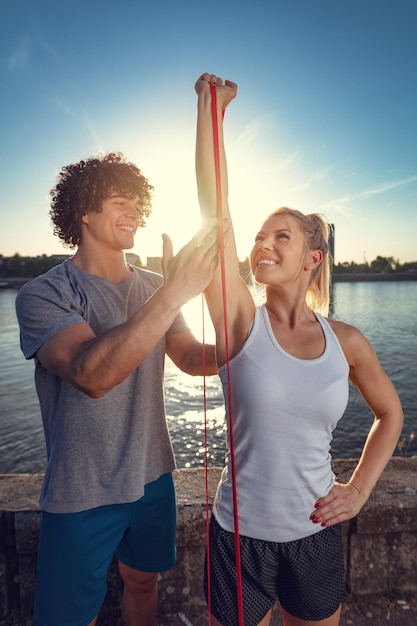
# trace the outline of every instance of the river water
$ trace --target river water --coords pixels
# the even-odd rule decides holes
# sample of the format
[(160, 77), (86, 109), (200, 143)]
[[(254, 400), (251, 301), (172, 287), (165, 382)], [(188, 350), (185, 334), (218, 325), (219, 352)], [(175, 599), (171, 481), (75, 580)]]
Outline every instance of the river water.
[[(402, 437), (403, 445), (395, 454), (417, 454), (417, 438), (410, 443), (410, 435), (417, 432), (417, 281), (407, 282), (374, 282), (336, 283), (333, 287), (333, 298), (331, 316), (357, 326), (368, 338), (376, 350), (383, 366), (395, 385), (403, 405), (405, 421)], [(45, 470), (45, 451), (42, 424), (33, 379), (33, 363), (25, 361), (19, 347), (19, 333), (14, 307), (16, 290), (0, 289), (0, 344), (2, 348), (0, 355), (0, 473), (39, 473)], [(179, 468), (204, 466), (204, 380), (200, 377), (191, 377), (181, 372), (167, 359), (165, 383), (167, 418)], [(334, 434), (332, 453), (334, 458), (358, 457), (373, 418), (355, 388), (351, 387), (348, 407)], [(225, 430), (223, 402), (218, 376), (206, 378), (206, 412), (209, 461), (211, 466), (222, 466), (225, 450)], [(201, 299), (197, 299), (185, 308), (185, 314), (196, 335), (201, 337)], [(206, 341), (213, 340), (212, 330), (206, 317)]]

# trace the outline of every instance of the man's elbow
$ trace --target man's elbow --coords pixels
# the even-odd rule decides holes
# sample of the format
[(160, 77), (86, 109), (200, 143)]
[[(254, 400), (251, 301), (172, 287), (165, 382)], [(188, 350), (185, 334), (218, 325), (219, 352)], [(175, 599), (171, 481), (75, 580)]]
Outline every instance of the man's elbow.
[(93, 372), (88, 376), (85, 371), (82, 372), (74, 373), (67, 381), (80, 391), (91, 398), (95, 399), (99, 399), (103, 397), (117, 384), (114, 380), (110, 381), (105, 377)]
[(99, 399), (105, 396), (111, 388), (107, 388), (102, 385), (94, 384), (79, 384), (72, 382), (73, 386), (86, 395), (93, 399)]

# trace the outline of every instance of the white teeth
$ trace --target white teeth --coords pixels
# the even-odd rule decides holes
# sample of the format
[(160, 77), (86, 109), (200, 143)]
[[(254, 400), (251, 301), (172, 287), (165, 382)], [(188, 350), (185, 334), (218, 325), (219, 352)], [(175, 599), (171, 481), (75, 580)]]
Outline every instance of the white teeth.
[(119, 224), (119, 228), (123, 230), (125, 230), (129, 232), (133, 232), (134, 230), (134, 228), (130, 226), (120, 225)]
[(266, 265), (271, 266), (276, 265), (276, 262), (271, 260), (263, 259), (258, 262), (258, 266), (262, 265)]

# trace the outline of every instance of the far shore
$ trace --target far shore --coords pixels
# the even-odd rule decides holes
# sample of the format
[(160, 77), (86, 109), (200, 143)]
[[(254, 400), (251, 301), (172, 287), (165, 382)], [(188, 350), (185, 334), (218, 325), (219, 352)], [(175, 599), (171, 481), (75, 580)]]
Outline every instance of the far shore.
[[(417, 271), (409, 271), (407, 272), (377, 273), (332, 273), (332, 283), (347, 282), (371, 282), (392, 281), (396, 282), (405, 281), (417, 281)], [(35, 277), (0, 277), (0, 289), (19, 289), (24, 284)]]
[(332, 283), (343, 282), (360, 282), (383, 281), (393, 281), (397, 282), (404, 281), (417, 281), (417, 271), (411, 271), (407, 272), (377, 273), (332, 273)]

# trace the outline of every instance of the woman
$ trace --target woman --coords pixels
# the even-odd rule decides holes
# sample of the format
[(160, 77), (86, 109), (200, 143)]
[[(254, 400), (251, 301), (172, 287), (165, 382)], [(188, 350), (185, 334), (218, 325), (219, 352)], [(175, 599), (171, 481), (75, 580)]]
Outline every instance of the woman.
[[(367, 339), (353, 326), (326, 318), (329, 301), (328, 225), (322, 217), (282, 208), (273, 212), (257, 232), (250, 259), (254, 280), (266, 286), (265, 303), (257, 307), (245, 282), (240, 277), (235, 241), (228, 240), (225, 252), (226, 317), (223, 308), (221, 267), (205, 293), (216, 334), (217, 359), (225, 397), (229, 424), (230, 415), (233, 429), (244, 624), (250, 626), (269, 624), (273, 604), (278, 597), (285, 626), (317, 625), (335, 626), (339, 625), (343, 586), (343, 557), (339, 523), (358, 515), (393, 453), (402, 429), (403, 417), (399, 398)], [(233, 484), (230, 450), (216, 494), (210, 526), (210, 590), (212, 625), (238, 625), (238, 604), (235, 579)], [(230, 230), (226, 165), (221, 114), (236, 95), (237, 84), (204, 73), (194, 85), (198, 98), (196, 169), (200, 207), (205, 221), (216, 217), (217, 211), (212, 109), (210, 83), (216, 90), (223, 217)], [(375, 417), (358, 463), (346, 485), (338, 482), (332, 472), (329, 450), (333, 431), (347, 406), (349, 380), (357, 387)]]

